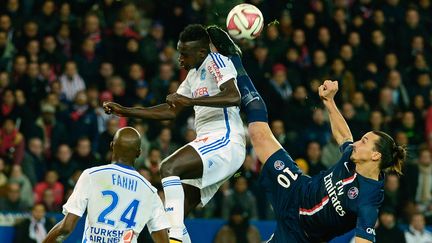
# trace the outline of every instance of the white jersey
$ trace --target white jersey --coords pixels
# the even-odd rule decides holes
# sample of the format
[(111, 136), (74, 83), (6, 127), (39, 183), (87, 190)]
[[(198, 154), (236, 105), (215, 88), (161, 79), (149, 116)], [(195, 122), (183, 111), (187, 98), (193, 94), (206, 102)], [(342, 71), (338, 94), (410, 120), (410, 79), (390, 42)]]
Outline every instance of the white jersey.
[[(177, 93), (190, 98), (206, 96), (213, 96), (221, 92), (219, 88), (222, 84), (234, 78), (235, 79), (237, 75), (236, 69), (230, 59), (218, 53), (210, 53), (203, 62), (199, 68), (194, 68), (189, 71), (185, 79), (178, 88)], [(239, 114), (239, 107), (216, 108), (203, 106), (194, 106), (195, 114), (195, 125), (198, 138), (210, 133), (215, 134), (224, 134), (232, 140), (240, 143), (244, 143), (244, 130), (242, 121)]]
[(142, 229), (147, 225), (150, 232), (166, 229), (170, 227), (167, 219), (165, 215), (164, 208), (155, 188), (132, 167), (119, 164), (111, 164), (100, 166), (87, 169), (83, 172), (78, 181), (71, 196), (63, 207), (63, 214), (71, 213), (81, 217), (87, 208), (87, 214), (82, 242), (111, 242), (122, 243), (137, 242), (137, 238)]

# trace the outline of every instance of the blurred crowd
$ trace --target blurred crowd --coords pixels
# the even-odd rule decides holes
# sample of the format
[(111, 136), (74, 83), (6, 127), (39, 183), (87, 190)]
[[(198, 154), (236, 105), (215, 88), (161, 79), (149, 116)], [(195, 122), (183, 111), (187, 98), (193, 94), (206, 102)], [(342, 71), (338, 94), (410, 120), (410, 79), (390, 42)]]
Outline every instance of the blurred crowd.
[[(132, 125), (142, 134), (142, 153), (135, 163), (138, 171), (160, 189), (159, 165), (161, 161), (181, 146), (195, 138), (192, 109), (185, 111), (174, 121), (154, 121), (115, 117), (104, 114), (101, 104), (105, 101), (113, 101), (125, 106), (151, 106), (164, 102), (167, 94), (175, 92), (187, 72), (178, 68), (176, 46), (178, 35), (187, 24), (194, 23), (225, 25), (225, 17), (231, 8), (244, 1), (203, 0), (129, 1), (101, 0), (74, 0), (64, 1), (42, 0), (4, 0), (0, 5), (0, 211), (27, 211), (41, 204), (49, 212), (60, 212), (82, 171), (90, 167), (110, 162), (110, 142), (119, 126)], [(274, 0), (249, 0), (263, 12), (266, 25), (260, 37), (255, 40), (240, 40), (244, 65), (266, 102), (273, 133), (306, 174), (314, 175), (336, 163), (340, 153), (331, 133), (328, 118), (317, 93), (318, 86), (325, 79), (338, 80), (340, 89), (337, 102), (356, 139), (368, 130), (382, 130), (392, 135), (399, 145), (407, 145), (409, 156), (403, 176), (387, 175), (385, 183), (385, 193), (380, 228), (387, 233), (398, 223), (407, 224), (414, 235), (422, 230), (409, 224), (416, 220), (432, 224), (432, 95), (431, 91), (432, 39), (432, 6), (431, 0), (312, 0), (296, 1)], [(209, 205), (194, 212), (190, 217), (231, 219), (233, 215), (241, 215), (246, 219), (273, 219), (272, 209), (258, 188), (260, 165), (249, 145), (248, 154), (241, 170), (221, 188)]]

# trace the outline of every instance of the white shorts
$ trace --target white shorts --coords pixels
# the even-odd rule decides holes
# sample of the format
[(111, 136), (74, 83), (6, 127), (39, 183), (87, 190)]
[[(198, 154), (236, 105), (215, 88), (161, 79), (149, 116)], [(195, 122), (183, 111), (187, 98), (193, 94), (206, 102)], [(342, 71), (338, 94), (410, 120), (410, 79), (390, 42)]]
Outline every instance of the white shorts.
[(218, 190), (220, 186), (234, 174), (242, 165), (245, 159), (246, 152), (244, 143), (238, 142), (238, 139), (229, 139), (221, 142), (220, 136), (214, 136), (210, 137), (204, 137), (198, 138), (184, 146), (190, 145), (197, 151), (201, 158), (203, 163), (203, 178), (182, 180), (182, 182), (199, 188), (201, 193), (201, 204), (202, 206), (206, 205)]

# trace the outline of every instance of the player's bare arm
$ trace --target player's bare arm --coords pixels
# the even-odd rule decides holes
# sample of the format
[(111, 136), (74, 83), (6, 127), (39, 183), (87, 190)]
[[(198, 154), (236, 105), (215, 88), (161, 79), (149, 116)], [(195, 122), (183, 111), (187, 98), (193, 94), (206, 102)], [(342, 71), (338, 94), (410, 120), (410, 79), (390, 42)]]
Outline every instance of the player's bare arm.
[(194, 98), (189, 98), (176, 93), (168, 95), (166, 99), (167, 104), (171, 105), (172, 107), (183, 106), (196, 106), (194, 105), (200, 106), (219, 107), (240, 106), (240, 94), (235, 84), (236, 80), (232, 79), (220, 85), (221, 92), (213, 96), (206, 96)]
[(350, 141), (354, 141), (350, 130), (345, 120), (339, 111), (334, 100), (334, 97), (338, 90), (338, 81), (334, 81), (326, 80), (319, 88), (319, 94), (329, 114), (332, 133), (335, 139), (340, 146), (345, 142)]
[(355, 243), (371, 243), (373, 242), (359, 237), (355, 237)]
[(104, 111), (108, 114), (113, 114), (118, 116), (131, 117), (135, 117), (145, 119), (166, 120), (170, 120), (175, 119), (178, 113), (180, 113), (184, 106), (180, 105), (174, 107), (169, 105), (165, 103), (151, 107), (124, 107), (117, 103), (113, 102), (105, 102), (103, 105)]
[(62, 220), (53, 227), (47, 235), (47, 236), (43, 242), (44, 243), (49, 243), (62, 242), (74, 229), (80, 217), (71, 213), (68, 213), (63, 220)]
[(164, 230), (155, 231), (151, 233), (152, 238), (155, 243), (168, 243), (169, 241), (168, 230), (166, 229), (162, 229)]

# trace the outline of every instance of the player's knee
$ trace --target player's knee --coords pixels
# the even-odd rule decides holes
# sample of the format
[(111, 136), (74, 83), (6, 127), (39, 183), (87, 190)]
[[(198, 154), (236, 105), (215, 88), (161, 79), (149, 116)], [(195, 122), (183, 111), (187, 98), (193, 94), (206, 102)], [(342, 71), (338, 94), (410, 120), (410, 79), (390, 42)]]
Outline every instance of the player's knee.
[(171, 176), (180, 176), (176, 173), (176, 169), (174, 163), (171, 163), (173, 162), (169, 160), (167, 161), (162, 162), (160, 169), (160, 173), (162, 178), (168, 177)]
[(254, 125), (256, 124), (250, 124), (248, 130), (250, 139), (253, 145), (255, 146), (265, 142), (266, 141), (270, 139), (271, 139), (272, 134), (271, 131), (268, 126), (266, 122), (264, 126), (264, 124)]

